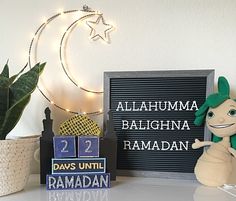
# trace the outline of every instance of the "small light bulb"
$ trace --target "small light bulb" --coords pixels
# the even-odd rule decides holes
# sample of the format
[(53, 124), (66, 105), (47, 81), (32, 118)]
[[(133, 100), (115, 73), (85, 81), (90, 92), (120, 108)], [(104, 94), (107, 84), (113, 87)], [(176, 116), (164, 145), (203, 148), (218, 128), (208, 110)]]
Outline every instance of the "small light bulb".
[(101, 15), (103, 14), (99, 11), (95, 11), (95, 14)]
[(116, 25), (117, 24), (112, 21), (108, 21), (110, 22), (105, 22), (112, 26), (112, 29), (111, 30), (115, 29)]
[[(60, 43), (59, 48), (64, 49), (65, 44), (64, 46), (64, 44), (61, 44)], [(55, 46), (54, 45), (54, 47), (55, 47)]]
[(52, 101), (49, 102), (53, 105), (55, 103)]
[(87, 95), (89, 98), (93, 98), (94, 97), (94, 93), (92, 92), (88, 92)]
[(45, 25), (45, 28), (49, 29), (50, 27), (50, 26), (47, 22)]
[(79, 11), (77, 12), (76, 12), (72, 18), (75, 20), (77, 20), (81, 17), (81, 13)]
[(60, 8), (56, 11), (61, 14), (64, 13), (64, 9)]
[(101, 109), (99, 109), (99, 112), (102, 113), (104, 111)]
[(65, 13), (64, 12), (60, 14), (61, 19), (65, 19), (66, 17)]
[(64, 19), (66, 16), (64, 10), (65, 9), (58, 9), (58, 13), (59, 13), (61, 18)]
[(66, 26), (62, 26), (60, 30), (62, 33), (66, 32), (67, 33), (66, 29), (67, 31), (67, 27)]
[(47, 18), (46, 17), (42, 17), (42, 21), (43, 23), (47, 23)]
[(86, 115), (86, 112), (83, 112), (84, 115)]
[(36, 37), (37, 36), (33, 33), (30, 33), (30, 38), (35, 39)]
[(80, 80), (79, 82), (77, 79), (76, 83), (78, 87), (82, 87), (83, 86), (83, 82)]
[(68, 112), (70, 112), (70, 110), (68, 109), (65, 110)]

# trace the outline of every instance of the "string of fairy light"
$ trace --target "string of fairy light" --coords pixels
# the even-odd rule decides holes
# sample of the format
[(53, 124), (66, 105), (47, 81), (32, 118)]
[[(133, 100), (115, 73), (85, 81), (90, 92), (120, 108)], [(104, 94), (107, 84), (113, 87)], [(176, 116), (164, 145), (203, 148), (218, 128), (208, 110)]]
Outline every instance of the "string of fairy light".
[[(97, 91), (89, 89), (85, 87), (80, 86), (72, 77), (66, 68), (66, 66), (63, 57), (64, 39), (65, 41), (73, 29), (79, 23), (85, 20), (95, 16), (98, 16), (97, 20), (93, 22), (94, 21), (87, 21), (86, 24), (90, 27), (91, 31), (90, 33), (90, 37), (92, 40), (96, 40), (100, 38), (106, 42), (108, 43), (110, 42), (109, 37), (109, 32), (113, 30), (113, 26), (109, 24), (106, 24), (103, 17), (103, 14), (97, 11), (94, 11), (89, 8), (85, 5), (82, 10), (75, 10), (61, 11), (58, 13), (45, 20), (38, 28), (35, 33), (34, 33), (30, 43), (28, 54), (28, 61), (30, 69), (32, 66), (32, 52), (34, 48), (35, 63), (37, 63), (37, 49), (40, 37), (45, 28), (47, 27), (49, 23), (56, 19), (58, 17), (67, 14), (80, 12), (82, 11), (86, 13), (85, 15), (77, 19), (71, 24), (68, 27), (63, 34), (63, 35), (60, 42), (59, 51), (59, 57), (61, 66), (65, 74), (73, 84), (83, 91), (87, 92), (88, 93), (99, 95), (103, 94), (103, 91)], [(43, 91), (38, 85), (37, 87), (39, 91), (48, 102), (59, 109), (69, 113), (75, 114), (94, 115), (98, 115), (103, 113), (103, 112), (102, 108), (97, 111), (87, 112), (83, 111), (82, 112), (80, 108), (79, 111), (74, 111), (68, 108), (66, 108), (60, 105), (53, 100), (50, 99)], [(102, 19), (102, 23), (107, 27), (102, 34), (97, 33), (94, 27), (93, 26), (94, 23), (95, 25), (99, 23), (100, 19)]]
[[(72, 29), (73, 31), (73, 27), (74, 27), (81, 21), (87, 18), (94, 16), (94, 14), (92, 14), (91, 15), (87, 15), (82, 17), (75, 21), (70, 25), (69, 26), (63, 34), (62, 39), (61, 37), (59, 52), (60, 59), (60, 63), (66, 75), (73, 84), (78, 87), (82, 90), (87, 92), (89, 93), (100, 94), (104, 93), (101, 91), (97, 91), (85, 88), (81, 86), (73, 79), (68, 70), (66, 70), (66, 66), (63, 57), (64, 41), (66, 38), (71, 32)], [(96, 15), (101, 15), (99, 14), (95, 14)]]

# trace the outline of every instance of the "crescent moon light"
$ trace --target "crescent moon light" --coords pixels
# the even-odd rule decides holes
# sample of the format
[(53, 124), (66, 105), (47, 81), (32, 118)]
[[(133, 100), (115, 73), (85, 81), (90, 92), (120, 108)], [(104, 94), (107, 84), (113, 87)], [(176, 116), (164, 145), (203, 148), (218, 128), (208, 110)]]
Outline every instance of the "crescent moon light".
[[(103, 94), (103, 92), (101, 91), (96, 91), (88, 89), (79, 85), (75, 80), (70, 74), (66, 67), (63, 56), (63, 48), (64, 42), (76, 26), (81, 22), (92, 17), (97, 16), (98, 16), (97, 20), (95, 21), (86, 21), (86, 23), (90, 28), (91, 29), (90, 33), (90, 37), (92, 40), (96, 40), (101, 39), (106, 42), (110, 44), (109, 32), (113, 30), (113, 26), (105, 23), (102, 13), (95, 11), (90, 10), (88, 7), (84, 6), (82, 10), (70, 10), (61, 12), (56, 14), (49, 18), (43, 23), (39, 26), (34, 35), (30, 43), (28, 54), (28, 62), (31, 69), (32, 63), (32, 52), (34, 49), (34, 59), (36, 64), (37, 62), (37, 49), (39, 40), (42, 33), (45, 29), (48, 24), (58, 17), (63, 15), (66, 14), (80, 12), (82, 11), (86, 13), (85, 15), (81, 17), (76, 20), (71, 24), (68, 27), (61, 38), (59, 51), (60, 61), (61, 67), (62, 67), (65, 74), (73, 84), (77, 86), (80, 89), (86, 92), (97, 94)], [(82, 112), (72, 111), (68, 109), (67, 109), (51, 100), (43, 91), (38, 85), (37, 87), (40, 92), (45, 98), (46, 100), (56, 107), (64, 111), (75, 114), (76, 114), (98, 115), (103, 113), (101, 109), (97, 111), (87, 112)], [(97, 32), (96, 30), (96, 26), (100, 23), (104, 24), (104, 28), (103, 32)]]

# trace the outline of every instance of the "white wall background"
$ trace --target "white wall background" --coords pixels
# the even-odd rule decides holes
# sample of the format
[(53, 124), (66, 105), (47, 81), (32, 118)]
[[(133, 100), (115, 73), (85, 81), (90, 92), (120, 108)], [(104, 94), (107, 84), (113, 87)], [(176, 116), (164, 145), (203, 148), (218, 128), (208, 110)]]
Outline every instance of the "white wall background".
[[(107, 45), (99, 41), (93, 42), (88, 39), (89, 30), (81, 26), (74, 30), (69, 40), (67, 50), (69, 69), (77, 79), (81, 81), (85, 87), (98, 90), (103, 88), (103, 71), (132, 70), (160, 70), (183, 69), (216, 69), (216, 78), (221, 75), (226, 76), (231, 84), (232, 92), (235, 98), (236, 92), (236, 0), (230, 0), (121, 0), (117, 1), (99, 0), (76, 1), (72, 0), (20, 0), (0, 0), (0, 65), (3, 66), (8, 58), (10, 59), (11, 72), (15, 73), (23, 67), (27, 61), (27, 54), (32, 34), (41, 23), (42, 17), (48, 18), (56, 13), (61, 8), (65, 10), (80, 9), (84, 3), (96, 10), (103, 12), (106, 22), (111, 22), (116, 26), (116, 30), (110, 34), (112, 43)], [(91, 96), (77, 89), (65, 76), (60, 66), (58, 54), (59, 43), (62, 32), (67, 26), (73, 22), (75, 16), (69, 15), (64, 19), (55, 20), (43, 33), (39, 43), (38, 56), (39, 61), (47, 61), (47, 66), (42, 76), (41, 88), (53, 101), (62, 106), (77, 111), (80, 107), (84, 111), (99, 110), (102, 106), (102, 96)], [(46, 106), (50, 105), (37, 90), (32, 96), (32, 100), (25, 111), (20, 122), (15, 128), (11, 135), (21, 135), (40, 134), (42, 127), (43, 112)], [(71, 115), (52, 107), (52, 115), (54, 119), (55, 132), (59, 124)], [(102, 121), (100, 117), (95, 120)]]

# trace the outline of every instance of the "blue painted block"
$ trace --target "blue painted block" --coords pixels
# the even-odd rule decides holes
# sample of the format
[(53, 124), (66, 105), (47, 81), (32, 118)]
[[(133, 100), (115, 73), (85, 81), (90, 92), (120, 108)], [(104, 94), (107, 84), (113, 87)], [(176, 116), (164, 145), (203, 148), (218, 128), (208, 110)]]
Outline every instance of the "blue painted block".
[(99, 157), (99, 137), (93, 136), (80, 136), (78, 139), (78, 157)]
[(102, 174), (83, 174), (63, 175), (47, 175), (46, 183), (47, 189), (48, 190), (56, 190), (75, 189), (93, 189), (110, 188), (110, 174), (108, 173), (104, 173)]
[(89, 173), (87, 174), (94, 173), (105, 173), (106, 171), (106, 158), (73, 158), (71, 159), (52, 159), (52, 174), (58, 174), (62, 175), (63, 174), (80, 174)]
[(76, 157), (76, 137), (74, 136), (54, 136), (53, 140), (54, 152), (54, 157), (57, 158), (61, 158)]

